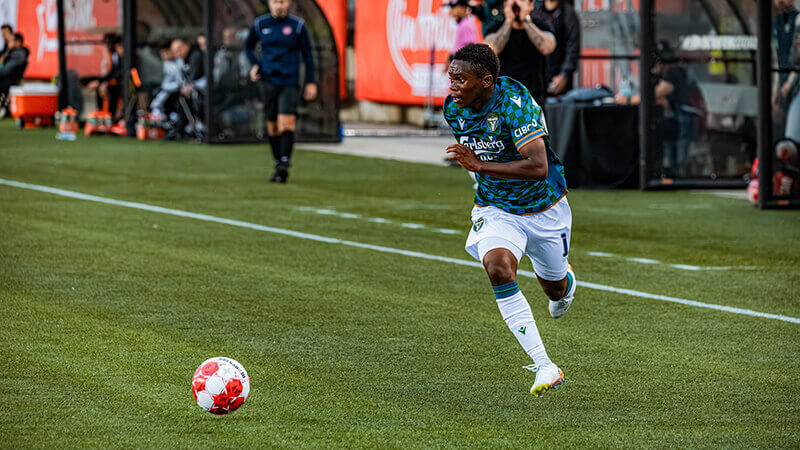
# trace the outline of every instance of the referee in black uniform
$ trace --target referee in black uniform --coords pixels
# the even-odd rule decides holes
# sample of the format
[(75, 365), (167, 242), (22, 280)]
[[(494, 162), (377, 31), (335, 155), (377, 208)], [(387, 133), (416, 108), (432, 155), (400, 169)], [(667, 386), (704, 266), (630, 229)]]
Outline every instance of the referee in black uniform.
[[(270, 181), (283, 183), (287, 181), (295, 135), (296, 113), (300, 95), (299, 80), (301, 58), (305, 66), (305, 84), (302, 97), (307, 101), (313, 100), (317, 94), (317, 86), (315, 82), (315, 68), (309, 35), (303, 19), (287, 13), (291, 4), (290, 0), (268, 0), (270, 13), (256, 18), (247, 38), (245, 49), (249, 61), (253, 64), (250, 75), (252, 81), (261, 81), (260, 86), (265, 100), (269, 139), (275, 162), (275, 172)], [(261, 42), (261, 59), (256, 58), (254, 49)]]

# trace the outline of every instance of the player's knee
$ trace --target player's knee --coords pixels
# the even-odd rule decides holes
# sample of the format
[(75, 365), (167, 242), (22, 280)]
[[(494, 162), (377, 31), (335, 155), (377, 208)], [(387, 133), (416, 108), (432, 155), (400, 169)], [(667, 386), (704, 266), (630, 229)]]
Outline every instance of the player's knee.
[(287, 131), (295, 131), (296, 125), (295, 116), (287, 115), (283, 116), (278, 116), (277, 129), (278, 134), (281, 134)]
[(484, 266), (492, 284), (499, 285), (511, 282), (516, 280), (516, 270), (517, 262), (515, 256), (509, 251), (503, 250), (489, 252), (484, 258)]
[(276, 136), (279, 134), (279, 130), (278, 123), (276, 122), (267, 122), (267, 131), (270, 136)]

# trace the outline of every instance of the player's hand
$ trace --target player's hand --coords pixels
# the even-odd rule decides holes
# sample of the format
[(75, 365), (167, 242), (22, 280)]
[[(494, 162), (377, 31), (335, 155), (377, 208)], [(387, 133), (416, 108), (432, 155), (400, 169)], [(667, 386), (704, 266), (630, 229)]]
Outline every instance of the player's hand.
[(472, 172), (476, 172), (480, 170), (480, 162), (477, 158), (474, 152), (463, 144), (454, 144), (447, 147), (446, 152), (448, 158), (452, 160), (456, 160), (462, 167)]
[(251, 69), (250, 73), (250, 77), (251, 81), (256, 82), (261, 78), (260, 72), (260, 68), (258, 65), (254, 65)]
[(305, 86), (304, 94), (304, 98), (306, 101), (310, 101), (315, 99), (317, 95), (317, 85), (314, 83), (310, 83)]

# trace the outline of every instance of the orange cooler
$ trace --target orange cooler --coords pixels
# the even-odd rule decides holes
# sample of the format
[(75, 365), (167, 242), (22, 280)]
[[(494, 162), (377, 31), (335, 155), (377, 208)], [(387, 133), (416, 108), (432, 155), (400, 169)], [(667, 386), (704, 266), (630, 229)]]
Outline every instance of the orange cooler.
[(10, 88), (10, 109), (12, 117), (17, 119), (22, 118), (45, 117), (53, 118), (57, 110), (58, 96), (58, 90), (55, 85), (43, 83), (28, 83), (22, 86), (14, 86)]

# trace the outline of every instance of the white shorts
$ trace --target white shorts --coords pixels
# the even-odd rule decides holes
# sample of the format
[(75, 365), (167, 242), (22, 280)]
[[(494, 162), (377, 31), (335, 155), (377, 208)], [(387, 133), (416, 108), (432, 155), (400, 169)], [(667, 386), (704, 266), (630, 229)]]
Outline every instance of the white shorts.
[(480, 262), (490, 250), (498, 248), (509, 249), (519, 261), (525, 254), (531, 259), (534, 271), (540, 278), (550, 281), (558, 281), (563, 279), (567, 272), (569, 247), (571, 232), (572, 215), (567, 199), (564, 197), (550, 208), (542, 212), (528, 215), (515, 215), (492, 206), (482, 207), (475, 206), (472, 211), (472, 227), (465, 246), (466, 251)]

